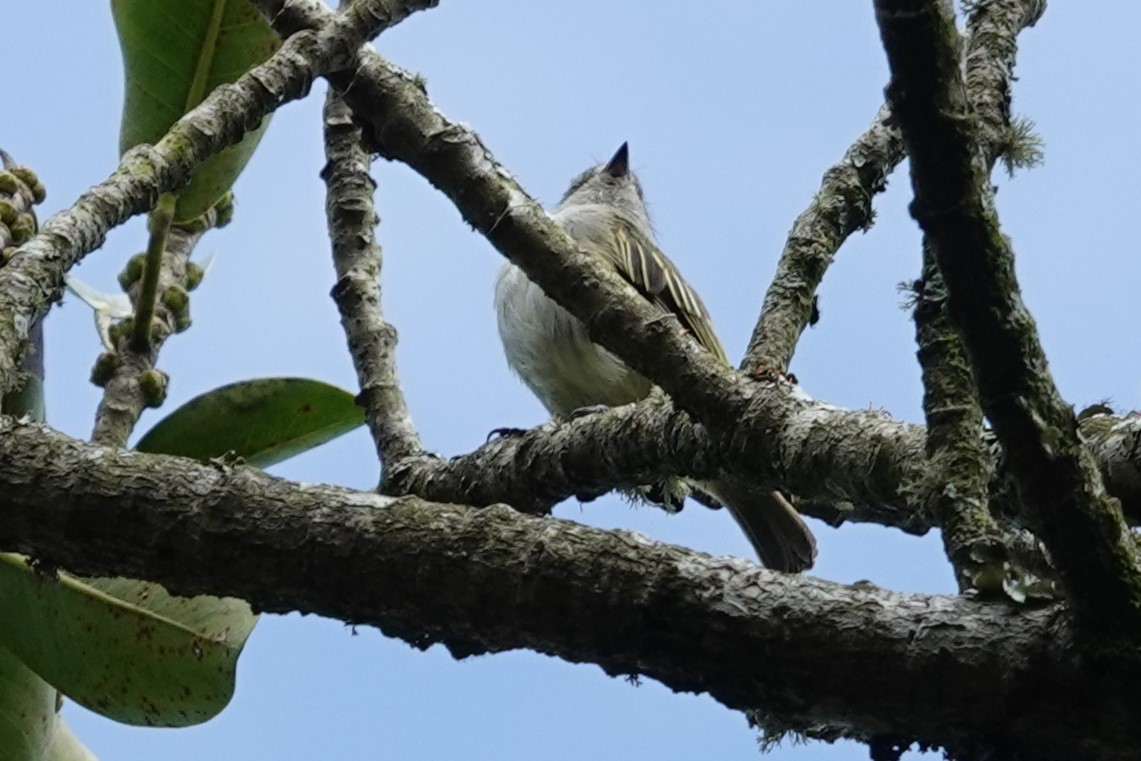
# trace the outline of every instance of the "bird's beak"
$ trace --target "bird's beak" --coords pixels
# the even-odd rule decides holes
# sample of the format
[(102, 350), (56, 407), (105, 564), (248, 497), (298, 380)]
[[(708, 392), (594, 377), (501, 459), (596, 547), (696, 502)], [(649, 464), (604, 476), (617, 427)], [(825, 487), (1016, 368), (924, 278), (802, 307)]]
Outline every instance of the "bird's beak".
[(625, 141), (606, 165), (605, 170), (608, 174), (614, 177), (622, 177), (627, 175), (629, 167), (628, 160), (628, 145)]

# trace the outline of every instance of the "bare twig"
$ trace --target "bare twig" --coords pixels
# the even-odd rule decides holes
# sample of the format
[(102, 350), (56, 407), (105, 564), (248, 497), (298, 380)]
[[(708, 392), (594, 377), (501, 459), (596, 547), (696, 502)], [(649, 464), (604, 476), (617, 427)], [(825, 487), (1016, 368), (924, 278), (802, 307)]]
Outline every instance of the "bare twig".
[(977, 142), (957, 53), (958, 34), (949, 0), (876, 0), (876, 14), (892, 74), (889, 97), (907, 144), (915, 196), (911, 211), (929, 238), (948, 290), (948, 310), (966, 345), (983, 408), (1005, 452), (1027, 516), (1049, 551), (1079, 621), (1102, 635), (1134, 641), (1141, 629), (1141, 584), (1132, 540), (1117, 502), (1106, 494), (1093, 460), (1078, 437), (1076, 416), (1056, 391), (1032, 320), (1020, 298), (1009, 241), (1000, 233), (985, 173), (977, 160)]
[(353, 123), (351, 111), (334, 91), (330, 90), (325, 104), (324, 131), (327, 162), (322, 174), (327, 186), (326, 210), (337, 280), (332, 295), (338, 307), (361, 391), (359, 398), (385, 474), (396, 464), (405, 458), (422, 452), (422, 447), (404, 399), (395, 367), (396, 329), (384, 319), (380, 302), (381, 250), (375, 239), (374, 228), (378, 221), (373, 202), (375, 184), (368, 170), (370, 159), (361, 144), (361, 129)]

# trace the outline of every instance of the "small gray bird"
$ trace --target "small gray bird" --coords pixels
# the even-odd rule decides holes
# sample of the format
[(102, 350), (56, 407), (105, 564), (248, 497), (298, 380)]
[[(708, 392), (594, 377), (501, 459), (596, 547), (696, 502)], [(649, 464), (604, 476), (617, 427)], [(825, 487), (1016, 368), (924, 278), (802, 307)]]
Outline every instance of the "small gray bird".
[[(517, 267), (507, 262), (497, 276), (495, 295), (498, 328), (509, 365), (553, 415), (570, 415), (577, 410), (598, 406), (618, 406), (639, 401), (649, 394), (653, 385), (610, 352), (590, 341), (584, 324), (553, 301)], [(628, 146), (624, 143), (609, 162), (590, 168), (574, 180), (551, 216), (583, 250), (608, 262), (653, 304), (676, 316), (718, 362), (729, 363), (701, 300), (655, 243), (639, 180), (629, 168)], [(801, 517), (780, 493), (757, 490), (732, 479), (694, 485), (726, 505), (767, 567), (796, 573), (811, 567), (816, 554), (815, 539)]]

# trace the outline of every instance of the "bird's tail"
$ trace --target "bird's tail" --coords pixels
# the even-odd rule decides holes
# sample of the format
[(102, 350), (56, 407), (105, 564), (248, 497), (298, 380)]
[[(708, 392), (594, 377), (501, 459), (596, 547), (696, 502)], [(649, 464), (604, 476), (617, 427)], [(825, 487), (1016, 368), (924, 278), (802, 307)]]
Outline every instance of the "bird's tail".
[(729, 479), (702, 486), (726, 506), (751, 543), (763, 564), (770, 569), (796, 573), (812, 568), (816, 555), (816, 542), (809, 528), (787, 499), (777, 491), (763, 491)]

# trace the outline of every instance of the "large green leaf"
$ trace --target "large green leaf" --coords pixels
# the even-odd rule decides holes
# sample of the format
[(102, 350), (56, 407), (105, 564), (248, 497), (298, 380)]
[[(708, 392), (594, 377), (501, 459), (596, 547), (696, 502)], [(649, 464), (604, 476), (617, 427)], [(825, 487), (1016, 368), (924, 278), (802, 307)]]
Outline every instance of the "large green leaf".
[[(237, 657), (257, 619), (244, 601), (209, 597), (175, 598), (156, 584), (122, 579), (80, 580), (61, 574), (59, 579), (36, 575), (19, 555), (0, 555), (0, 759), (75, 761), (92, 757), (55, 717), (57, 689), (87, 707), (123, 722), (175, 726), (200, 722), (220, 712), (232, 695)], [(4, 412), (43, 421), (42, 362), (31, 361), (24, 366), (28, 373), (25, 393), (4, 397)], [(43, 335), (38, 325), (32, 336), (35, 357), (42, 357)]]
[(206, 460), (230, 452), (259, 467), (266, 467), (324, 443), (363, 425), (363, 414), (349, 392), (320, 381), (298, 378), (267, 378), (240, 382), (221, 387), (192, 399), (155, 425), (138, 443), (136, 448), (144, 452), (176, 454)]
[[(156, 143), (180, 117), (195, 107), (217, 86), (232, 82), (252, 67), (266, 60), (281, 45), (278, 37), (247, 0), (112, 0), (111, 4), (123, 55), (125, 75), (125, 98), (119, 145), (123, 152), (139, 143)], [(268, 122), (268, 117), (257, 129), (247, 134), (243, 141), (205, 162), (195, 173), (192, 182), (180, 195), (175, 221), (191, 220), (206, 211), (231, 187), (253, 153)]]
[(205, 597), (187, 599), (171, 597), (158, 585), (121, 579), (80, 580), (65, 574), (38, 574), (20, 555), (0, 554), (0, 608), (5, 614), (5, 625), (0, 628), (0, 644), (51, 684), (60, 687), (72, 699), (101, 714), (125, 723), (164, 726), (184, 726), (207, 720), (225, 707), (231, 697), (237, 657), (256, 619), (243, 601)]
[(15, 655), (0, 647), (0, 753), (5, 761), (43, 761), (54, 734), (57, 721), (57, 691), (23, 664)]
[[(124, 579), (76, 579), (65, 574), (40, 576), (18, 555), (0, 555), (0, 607), (6, 619), (0, 630), (0, 646), (9, 648), (22, 662), (74, 700), (106, 716), (127, 723), (176, 726), (198, 723), (218, 713), (231, 698), (237, 658), (256, 619), (243, 601), (205, 597), (186, 599), (169, 596), (159, 585)], [(318, 381), (281, 377), (228, 385), (191, 401), (162, 421), (140, 443), (141, 450), (209, 459), (231, 451), (262, 467), (322, 443), (362, 424), (363, 415), (348, 392)]]

